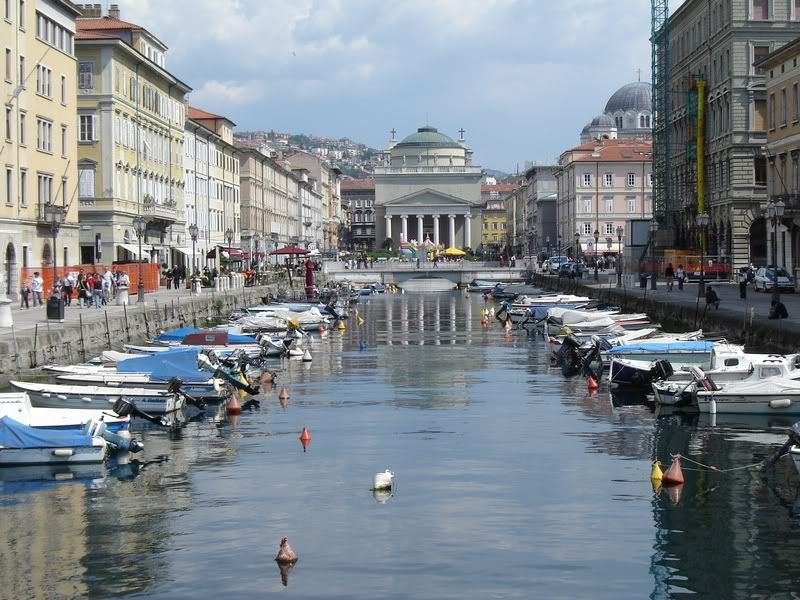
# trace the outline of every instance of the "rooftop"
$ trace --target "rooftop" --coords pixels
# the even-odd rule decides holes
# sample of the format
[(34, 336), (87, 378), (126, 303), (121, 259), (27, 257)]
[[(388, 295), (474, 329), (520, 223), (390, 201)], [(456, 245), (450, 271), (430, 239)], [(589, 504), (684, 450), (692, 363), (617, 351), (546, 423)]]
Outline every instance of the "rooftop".
[(451, 148), (463, 148), (463, 145), (457, 142), (445, 134), (439, 132), (435, 127), (427, 126), (418, 128), (418, 131), (406, 137), (394, 147), (414, 146)]
[(340, 182), (340, 190), (343, 192), (347, 191), (366, 190), (374, 190), (375, 186), (375, 182), (374, 179), (345, 179)]
[(640, 139), (612, 139), (610, 140), (595, 140), (575, 147), (565, 152), (563, 156), (572, 153), (570, 162), (652, 162), (652, 141)]

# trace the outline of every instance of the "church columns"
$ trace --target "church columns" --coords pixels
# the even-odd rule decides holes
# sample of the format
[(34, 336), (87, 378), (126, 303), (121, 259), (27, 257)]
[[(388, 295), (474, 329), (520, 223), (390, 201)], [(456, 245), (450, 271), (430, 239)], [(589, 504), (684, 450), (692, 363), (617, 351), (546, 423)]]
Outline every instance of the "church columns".
[(407, 219), (408, 219), (407, 215), (402, 215), (401, 218), (402, 229), (401, 230), (403, 238), (403, 241), (408, 241), (408, 231), (407, 227), (408, 227)]
[(455, 247), (455, 219), (456, 215), (452, 214), (448, 214), (449, 222), (449, 247)]
[(386, 215), (388, 216), (385, 216), (386, 226), (386, 231), (385, 238), (391, 238), (392, 236), (392, 218), (390, 215)]
[(440, 242), (439, 225), (439, 214), (433, 215), (434, 231), (434, 236), (433, 243), (438, 246)]
[(471, 216), (472, 215), (468, 214), (464, 216), (465, 221), (464, 228), (464, 247), (471, 247)]
[(417, 221), (417, 242), (420, 243), (423, 241), (423, 215), (416, 215)]

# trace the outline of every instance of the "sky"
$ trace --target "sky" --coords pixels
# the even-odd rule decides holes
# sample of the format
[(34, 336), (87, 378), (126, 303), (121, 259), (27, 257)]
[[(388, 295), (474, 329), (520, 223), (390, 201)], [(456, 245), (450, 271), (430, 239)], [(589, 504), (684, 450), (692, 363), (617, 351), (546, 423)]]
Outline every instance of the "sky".
[(614, 90), (639, 78), (650, 82), (650, 2), (644, 0), (334, 0), (118, 0), (123, 18), (143, 26), (168, 46), (167, 69), (191, 86), (190, 104), (229, 117), (241, 131), (260, 129), (350, 138), (377, 148), (386, 147), (393, 127), (399, 140), (427, 123), (456, 139), (461, 127), (479, 165), (512, 173), (523, 168), (525, 160), (554, 162), (562, 151), (578, 143), (581, 128), (602, 110)]

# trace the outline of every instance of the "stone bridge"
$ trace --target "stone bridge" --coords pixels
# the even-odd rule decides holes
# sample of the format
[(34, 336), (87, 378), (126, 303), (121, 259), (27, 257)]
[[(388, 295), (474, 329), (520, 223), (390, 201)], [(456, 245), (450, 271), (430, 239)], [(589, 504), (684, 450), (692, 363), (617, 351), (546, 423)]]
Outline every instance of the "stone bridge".
[(431, 263), (422, 263), (418, 269), (413, 263), (389, 263), (375, 264), (372, 268), (344, 269), (344, 262), (323, 262), (323, 271), (332, 279), (357, 283), (367, 283), (400, 284), (411, 279), (432, 277), (445, 279), (463, 287), (476, 279), (490, 281), (514, 282), (525, 281), (527, 272), (527, 267), (503, 268), (491, 264), (476, 262), (439, 263), (437, 268)]

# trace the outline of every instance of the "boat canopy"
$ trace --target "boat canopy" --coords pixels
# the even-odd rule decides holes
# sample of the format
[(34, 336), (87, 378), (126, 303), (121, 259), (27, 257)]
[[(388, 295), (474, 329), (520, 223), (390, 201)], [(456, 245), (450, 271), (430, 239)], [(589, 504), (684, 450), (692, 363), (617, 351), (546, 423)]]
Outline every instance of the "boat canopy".
[(669, 353), (678, 352), (682, 353), (695, 352), (697, 353), (710, 352), (714, 346), (714, 343), (709, 341), (686, 341), (664, 342), (651, 342), (644, 341), (633, 344), (629, 344), (615, 347), (609, 350), (609, 354), (620, 354), (641, 352), (654, 353)]
[[(183, 327), (167, 332), (161, 334), (154, 339), (159, 342), (181, 342), (189, 335), (197, 333), (206, 333), (213, 330), (206, 330), (194, 327)], [(256, 343), (256, 339), (251, 336), (228, 332), (228, 344), (249, 344)], [(223, 329), (222, 331), (227, 331)]]
[(117, 373), (149, 373), (152, 380), (161, 381), (168, 381), (174, 377), (180, 378), (185, 382), (208, 382), (209, 374), (198, 369), (198, 359), (199, 349), (195, 347), (186, 347), (148, 355), (143, 355), (128, 359), (117, 364)]
[(0, 447), (16, 449), (88, 447), (93, 445), (92, 437), (77, 431), (44, 429), (34, 428), (21, 423), (5, 415), (0, 420)]

